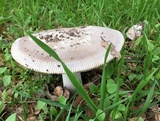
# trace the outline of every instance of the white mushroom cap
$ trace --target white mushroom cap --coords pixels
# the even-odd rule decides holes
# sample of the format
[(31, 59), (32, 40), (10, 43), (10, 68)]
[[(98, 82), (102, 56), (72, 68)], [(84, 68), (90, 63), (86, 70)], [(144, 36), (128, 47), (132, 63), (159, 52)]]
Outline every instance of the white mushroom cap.
[[(111, 29), (106, 27), (88, 26), (83, 26), (85, 27), (63, 28), (56, 29), (44, 31), (34, 34), (32, 34), (48, 45), (55, 51), (67, 66), (72, 72), (80, 72), (93, 69), (94, 68), (101, 66), (104, 62), (104, 58), (106, 50), (110, 43), (112, 43), (112, 46), (111, 51), (107, 60), (107, 62), (114, 58), (115, 57), (120, 57), (120, 51), (124, 43), (124, 39), (122, 34), (119, 31)], [(11, 48), (11, 53), (13, 57), (17, 62), (26, 67), (30, 69), (32, 69), (39, 72), (48, 73), (55, 73), (59, 74), (61, 73), (65, 73), (60, 63), (52, 57), (50, 56), (33, 41), (29, 36), (25, 36), (18, 39), (14, 42)]]

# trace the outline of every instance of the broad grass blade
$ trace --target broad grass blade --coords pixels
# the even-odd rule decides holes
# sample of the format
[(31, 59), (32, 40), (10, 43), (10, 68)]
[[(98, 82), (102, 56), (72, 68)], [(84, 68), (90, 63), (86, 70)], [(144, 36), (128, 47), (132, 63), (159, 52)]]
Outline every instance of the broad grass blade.
[(47, 45), (40, 40), (35, 37), (32, 35), (28, 33), (28, 34), (33, 40), (35, 42), (44, 50), (58, 61), (60, 62), (64, 69), (68, 77), (74, 86), (77, 90), (78, 92), (86, 102), (91, 109), (96, 112), (97, 108), (95, 104), (93, 102), (89, 96), (86, 92), (86, 91), (83, 87), (82, 85), (77, 78), (69, 69), (65, 64), (60, 58), (54, 50), (52, 49)]
[(103, 70), (101, 83), (100, 90), (100, 107), (103, 111), (104, 105), (105, 95), (107, 91), (106, 88), (106, 61), (109, 54), (111, 48), (111, 44), (110, 44), (106, 52), (104, 60)]

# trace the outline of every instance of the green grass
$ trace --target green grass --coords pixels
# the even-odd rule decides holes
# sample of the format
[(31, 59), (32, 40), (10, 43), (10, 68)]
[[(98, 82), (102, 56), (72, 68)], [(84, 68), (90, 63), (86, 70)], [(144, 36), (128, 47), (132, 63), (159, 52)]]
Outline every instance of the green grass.
[[(160, 1), (158, 0), (151, 1), (145, 0), (137, 1), (139, 0), (119, 0), (115, 1), (107, 0), (100, 0), (96, 2), (93, 0), (52, 0), (45, 1), (41, 0), (32, 1), (34, 0), (11, 0), (13, 1), (5, 0), (1, 0), (0, 3), (0, 68), (0, 89), (2, 92), (2, 98), (0, 102), (0, 119), (4, 120), (10, 115), (15, 116), (14, 106), (23, 106), (23, 115), (19, 116), (26, 120), (29, 114), (28, 108), (30, 104), (29, 101), (36, 102), (37, 108), (42, 110), (37, 117), (41, 120), (45, 119), (52, 120), (57, 120), (61, 118), (68, 121), (72, 120), (75, 121), (80, 118), (87, 120), (91, 119), (86, 113), (86, 110), (91, 110), (94, 115), (91, 121), (94, 120), (103, 120), (104, 116), (109, 117), (112, 121), (116, 120), (121, 121), (127, 120), (136, 117), (137, 119), (147, 112), (147, 110), (159, 102), (160, 88), (160, 33)], [(83, 95), (87, 103), (84, 107), (80, 105), (76, 108), (72, 107), (73, 97), (65, 103), (60, 100), (57, 102), (52, 101), (48, 98), (44, 98), (44, 84), (48, 84), (55, 83), (51, 80), (55, 80), (55, 76), (48, 75), (37, 73), (22, 67), (13, 60), (10, 53), (10, 48), (15, 39), (22, 36), (27, 35), (27, 32), (37, 32), (43, 30), (51, 29), (59, 27), (68, 27), (88, 25), (107, 26), (118, 30), (122, 32), (127, 42), (126, 36), (125, 34), (126, 30), (136, 23), (144, 20), (145, 25), (142, 37), (138, 38), (135, 42), (131, 41), (127, 41), (133, 43), (133, 47), (129, 47), (126, 42), (122, 51), (121, 50), (122, 58), (118, 61), (114, 60), (108, 64), (103, 70), (103, 79), (101, 89), (101, 91), (97, 85), (92, 85), (89, 92), (94, 95), (94, 98), (90, 98), (84, 91), (83, 86), (78, 92)], [(61, 61), (69, 74), (69, 75), (73, 74), (65, 67), (65, 63)], [(42, 95), (43, 99), (34, 95), (38, 94)], [(138, 110), (132, 110), (132, 107), (136, 107)], [(43, 104), (41, 108), (38, 103)], [(75, 78), (73, 75), (71, 79)], [(6, 109), (13, 109), (9, 111)], [(12, 120), (8, 118), (8, 121)], [(10, 90), (12, 94), (9, 93)]]

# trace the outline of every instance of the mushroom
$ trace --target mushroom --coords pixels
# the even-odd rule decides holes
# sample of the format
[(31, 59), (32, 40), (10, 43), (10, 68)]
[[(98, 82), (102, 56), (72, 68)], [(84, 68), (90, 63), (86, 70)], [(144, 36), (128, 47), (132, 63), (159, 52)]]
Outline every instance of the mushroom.
[[(33, 35), (45, 43), (53, 49), (59, 56), (67, 66), (79, 79), (82, 83), (80, 72), (82, 72), (96, 68), (102, 65), (103, 65), (104, 58), (106, 50), (111, 42), (112, 46), (108, 57), (107, 62), (111, 60), (116, 57), (120, 58), (120, 51), (124, 43), (124, 37), (119, 31), (111, 29), (106, 27), (90, 26), (80, 26), (82, 27), (65, 28), (61, 28), (50, 30), (43, 31), (38, 33), (34, 34)], [(53, 74), (62, 74), (63, 80), (63, 86), (70, 90), (71, 92), (75, 92), (76, 89), (74, 87), (70, 81), (65, 73), (63, 68), (60, 63), (52, 57), (46, 52), (42, 49), (28, 36), (23, 36), (25, 37), (18, 38), (12, 45), (11, 49), (11, 53), (14, 59), (20, 64), (28, 68), (38, 72)]]

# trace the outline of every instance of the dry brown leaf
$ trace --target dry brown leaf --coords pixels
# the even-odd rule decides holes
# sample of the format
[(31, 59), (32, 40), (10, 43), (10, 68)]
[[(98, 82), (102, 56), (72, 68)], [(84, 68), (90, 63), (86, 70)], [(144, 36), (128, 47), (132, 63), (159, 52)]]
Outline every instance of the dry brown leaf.
[(33, 115), (34, 114), (36, 105), (32, 104), (29, 104), (28, 107), (28, 109), (31, 115)]
[(36, 116), (30, 116), (32, 117), (28, 117), (27, 120), (28, 121), (39, 121), (38, 117)]
[(4, 28), (0, 26), (0, 34), (1, 36), (4, 30)]
[(136, 70), (137, 65), (134, 63), (129, 63), (127, 64), (130, 70)]
[(156, 113), (155, 116), (155, 121), (160, 121), (160, 114), (158, 113)]
[(16, 114), (19, 115), (23, 115), (23, 107), (21, 106), (17, 106), (16, 109)]
[(152, 112), (151, 113), (153, 118), (151, 118), (155, 120), (153, 121), (160, 121), (160, 108), (158, 104), (156, 105), (155, 105), (150, 108)]
[(48, 87), (45, 92), (48, 97), (53, 101), (58, 101), (58, 97), (54, 95), (51, 95), (48, 89)]
[(151, 111), (146, 111), (145, 116), (146, 114), (146, 120), (144, 121), (156, 121), (155, 118), (155, 113)]
[(121, 57), (121, 56), (120, 52), (116, 51), (115, 47), (112, 45), (111, 48), (111, 55), (112, 55), (118, 58), (118, 61)]
[(89, 118), (94, 118), (95, 116), (94, 112), (90, 109), (88, 109), (87, 108), (86, 113)]
[(97, 74), (94, 76), (93, 77), (91, 80), (91, 82), (92, 82), (96, 85), (98, 85), (96, 86), (100, 85), (101, 75), (99, 74)]
[(106, 41), (102, 41), (101, 43), (102, 47), (107, 48), (108, 48), (108, 43)]
[(1, 99), (2, 95), (2, 91), (0, 89), (0, 101), (2, 101), (2, 97)]
[(83, 99), (79, 94), (74, 101), (73, 103), (73, 107), (77, 107), (79, 105), (83, 104), (84, 100)]
[[(119, 59), (121, 58), (121, 56), (119, 52), (117, 50), (116, 52), (115, 45), (114, 47), (112, 43), (111, 50), (111, 55), (115, 56), (116, 57)], [(102, 47), (107, 48), (109, 47), (109, 43), (103, 39), (103, 41), (101, 43)]]
[(66, 89), (64, 89), (64, 91), (63, 96), (67, 99), (69, 99), (70, 95), (70, 91)]
[(4, 61), (3, 58), (0, 57), (0, 66), (3, 66), (4, 65)]
[(8, 89), (7, 92), (8, 96), (12, 97), (13, 94), (11, 89)]
[(61, 86), (57, 86), (54, 90), (54, 94), (57, 96), (62, 96), (63, 94), (63, 88)]
[(69, 99), (70, 95), (70, 91), (66, 89), (64, 89), (60, 86), (57, 86), (54, 90), (54, 94), (51, 94), (48, 89), (48, 87), (49, 86), (45, 85), (46, 89), (45, 92), (48, 97), (53, 101), (58, 101), (58, 96), (63, 96), (67, 99)]
[[(85, 105), (84, 99), (79, 95), (78, 95), (74, 101), (73, 103), (73, 107), (77, 107), (79, 105)], [(84, 85), (84, 88), (88, 94), (89, 91), (89, 87), (93, 84), (95, 83), (92, 82), (90, 82)], [(89, 94), (90, 97), (93, 97), (91, 96), (93, 95)]]
[(88, 92), (89, 91), (89, 87), (93, 84), (95, 83), (92, 82), (90, 82), (84, 85), (84, 89), (88, 90), (86, 91)]

